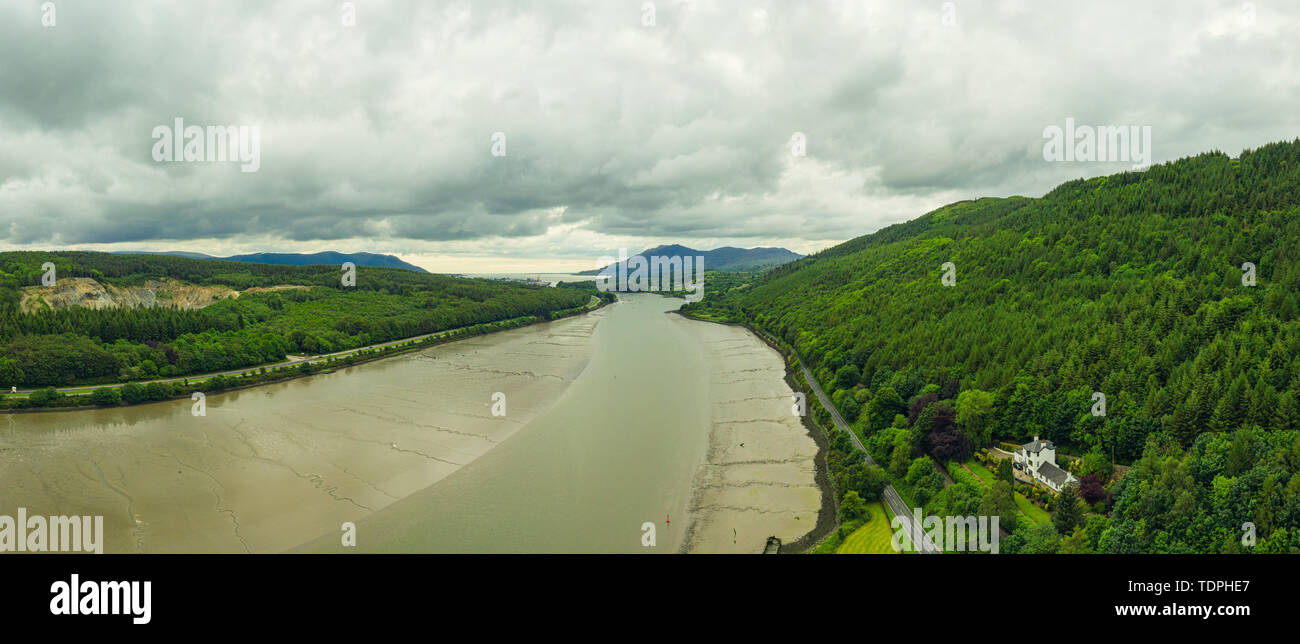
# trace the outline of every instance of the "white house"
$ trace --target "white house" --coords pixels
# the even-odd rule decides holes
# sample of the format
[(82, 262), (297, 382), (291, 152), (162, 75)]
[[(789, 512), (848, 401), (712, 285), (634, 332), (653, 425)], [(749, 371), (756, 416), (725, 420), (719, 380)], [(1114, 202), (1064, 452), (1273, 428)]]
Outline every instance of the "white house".
[(1033, 441), (1025, 444), (1014, 452), (1014, 459), (1029, 476), (1042, 483), (1055, 492), (1059, 492), (1068, 483), (1073, 482), (1077, 483), (1076, 477), (1060, 468), (1056, 464), (1054, 444), (1047, 440), (1042, 440), (1036, 435)]

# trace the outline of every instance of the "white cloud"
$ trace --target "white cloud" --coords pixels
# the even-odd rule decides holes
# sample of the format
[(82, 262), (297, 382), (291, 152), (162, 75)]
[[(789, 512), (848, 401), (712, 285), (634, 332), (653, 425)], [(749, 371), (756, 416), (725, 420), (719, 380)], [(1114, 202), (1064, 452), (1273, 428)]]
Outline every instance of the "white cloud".
[[(344, 27), (335, 6), (313, 2), (107, 3), (63, 0), (57, 28), (41, 28), (37, 4), (7, 2), (0, 10), (0, 189), (0, 247), (96, 247), (214, 252), (368, 250), (424, 259), (435, 270), (455, 270), (455, 263), (581, 267), (612, 249), (676, 242), (698, 247), (776, 245), (807, 253), (961, 198), (1042, 193), (1061, 181), (1125, 169), (1119, 165), (1046, 164), (1041, 160), (1042, 128), (1073, 116), (1079, 123), (1151, 125), (1157, 162), (1216, 148), (1230, 153), (1300, 134), (1300, 6), (1259, 2), (1253, 23), (1236, 2), (1162, 2), (1137, 8), (1126, 2), (955, 2), (955, 25), (943, 25), (940, 5), (888, 2), (657, 2), (657, 26), (642, 27), (639, 2), (357, 2), (357, 25)], [(157, 164), (149, 157), (150, 129), (179, 116), (194, 124), (257, 124), (263, 132), (262, 169), (247, 175), (232, 164)], [(807, 133), (809, 156), (791, 160), (786, 145), (794, 131)], [(507, 157), (490, 156), (493, 132), (507, 133)]]

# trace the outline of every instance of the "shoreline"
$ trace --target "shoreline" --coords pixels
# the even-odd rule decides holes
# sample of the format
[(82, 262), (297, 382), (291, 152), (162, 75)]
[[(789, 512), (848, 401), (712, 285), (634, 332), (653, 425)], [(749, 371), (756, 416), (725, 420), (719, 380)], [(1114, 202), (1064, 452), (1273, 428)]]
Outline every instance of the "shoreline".
[[(331, 378), (282, 383), (286, 391), (230, 392), (231, 401), (211, 401), (207, 418), (192, 418), (187, 407), (91, 410), (76, 424), (97, 425), (69, 433), (45, 431), (70, 425), (69, 417), (37, 416), (10, 422), (17, 435), (0, 438), (0, 469), (13, 464), (13, 484), (0, 498), (46, 499), (54, 513), (104, 514), (112, 552), (291, 552), (314, 540), (337, 545), (339, 523), (356, 521), (366, 544), (376, 544), (377, 516), (402, 516), (384, 508), (397, 502), (407, 506), (435, 485), (476, 476), (464, 467), (482, 457), (504, 458), (497, 448), (536, 454), (538, 437), (518, 433), (529, 427), (593, 367), (589, 337), (604, 313), (554, 320), (561, 328), (516, 327), (517, 334), (481, 334), (430, 347), (437, 356), (403, 351), (405, 360), (374, 358), (369, 379)], [(827, 446), (807, 418), (786, 420), (793, 383), (780, 350), (752, 342), (753, 332), (691, 325), (703, 351), (691, 363), (704, 360), (709, 424), (704, 427), (705, 457), (676, 480), (687, 484), (685, 506), (671, 508), (674, 520), (682, 510), (684, 532), (670, 552), (758, 553), (769, 534), (786, 540), (782, 552), (807, 550), (833, 528), (834, 510), (825, 461)], [(489, 415), (486, 391), (510, 391), (511, 414), (503, 420)], [(38, 456), (36, 461), (14, 461), (5, 441)], [(520, 354), (534, 354), (545, 369), (517, 364)], [(420, 547), (410, 540), (392, 542), (389, 547)], [(427, 401), (446, 400), (433, 414)], [(732, 540), (733, 527), (741, 529), (741, 542)], [(754, 395), (767, 400), (743, 402)]]
[[(829, 441), (824, 431), (812, 421), (811, 414), (805, 414), (801, 419), (801, 423), (818, 446), (818, 450), (814, 460), (816, 469), (815, 481), (822, 493), (822, 502), (817, 522), (812, 530), (793, 542), (782, 544), (780, 552), (784, 554), (809, 552), (834, 531), (839, 524), (837, 506), (834, 489), (831, 483), (826, 458), (829, 451)], [(742, 328), (761, 341), (781, 357), (785, 372), (784, 381), (791, 390), (809, 395), (797, 383), (794, 372), (789, 365), (788, 357), (782, 347), (776, 345), (765, 335), (756, 331), (747, 324), (705, 319), (675, 310), (670, 312), (689, 320)]]
[[(514, 439), (516, 433), (548, 408), (581, 373), (591, 357), (588, 338), (606, 310), (498, 333), (475, 336), (376, 361), (349, 374), (279, 382), (270, 387), (218, 393), (208, 398), (206, 416), (192, 416), (189, 404), (88, 410), (81, 416), (38, 415), (12, 418), (0, 436), (0, 471), (6, 471), (0, 505), (21, 505), (51, 514), (103, 516), (106, 553), (242, 553), (285, 552), (321, 534), (338, 535), (341, 524), (360, 520), (436, 483)], [(493, 390), (509, 392), (510, 415), (495, 415), (490, 411)], [(532, 367), (520, 369), (515, 355), (536, 354)], [(373, 543), (376, 536), (362, 527), (362, 541)]]
[[(817, 521), (811, 529), (796, 540), (781, 545), (780, 552), (784, 554), (809, 552), (834, 531), (839, 524), (834, 489), (831, 483), (826, 459), (829, 451), (829, 441), (824, 431), (813, 422), (810, 414), (804, 414), (799, 421), (818, 448), (814, 456), (814, 484), (820, 490), (821, 502), (817, 514)], [(772, 343), (767, 337), (744, 324), (711, 320), (695, 317), (677, 310), (673, 310), (668, 313), (679, 315), (686, 320), (712, 323), (726, 326), (742, 328), (777, 354), (781, 361), (784, 374), (783, 381), (791, 391), (807, 393), (797, 384), (786, 355), (782, 348)], [(685, 552), (696, 529), (696, 521), (693, 521), (683, 542), (681, 552)], [(762, 552), (760, 547), (755, 553)]]
[[(560, 320), (597, 311), (612, 303), (597, 298), (595, 305), (548, 320), (540, 319), (516, 326), (507, 326), (472, 335), (447, 338), (444, 334), (471, 328), (476, 325), (455, 328), (344, 351), (349, 353), (344, 358), (357, 356), (359, 352), (374, 349), (384, 351), (379, 355), (363, 357), (349, 362), (330, 364), (327, 359), (341, 354), (325, 354), (297, 362), (254, 365), (242, 369), (245, 374), (277, 365), (273, 371), (254, 375), (261, 376), (283, 371), (278, 377), (216, 389), (210, 393), (224, 393), (250, 389), (318, 375), (330, 374), (346, 368), (374, 362), (420, 350), (502, 332)], [(91, 404), (22, 408), (0, 408), (0, 414), (56, 413), (132, 407), (191, 399), (194, 392), (209, 393), (200, 389), (155, 400), (147, 400), (131, 403), (123, 401), (110, 405)], [(120, 389), (129, 384), (146, 386), (152, 383), (165, 383), (173, 386), (190, 387), (187, 379), (210, 379), (219, 376), (236, 379), (248, 377), (247, 375), (229, 375), (225, 372), (146, 381), (83, 386), (92, 390), (85, 393), (62, 394), (67, 397), (90, 397), (95, 389)], [(303, 364), (322, 365), (314, 359), (326, 363), (309, 373), (302, 372), (300, 368)], [(14, 394), (2, 393), (0, 401)], [(510, 320), (485, 323), (494, 324)], [(430, 339), (443, 341), (426, 342)], [(31, 389), (29, 396), (36, 391)]]

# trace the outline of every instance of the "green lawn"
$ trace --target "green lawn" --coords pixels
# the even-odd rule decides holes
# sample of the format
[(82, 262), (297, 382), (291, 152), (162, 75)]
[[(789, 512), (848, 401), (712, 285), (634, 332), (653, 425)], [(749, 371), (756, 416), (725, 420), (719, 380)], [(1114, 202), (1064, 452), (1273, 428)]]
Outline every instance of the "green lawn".
[[(1021, 516), (1030, 521), (1036, 523), (1050, 522), (1051, 518), (1049, 513), (1031, 502), (1020, 493), (1014, 493), (1015, 501)], [(964, 464), (972, 472), (987, 486), (992, 486), (996, 479), (995, 475), (989, 470), (972, 459), (968, 459)]]
[(890, 526), (892, 518), (881, 502), (874, 502), (868, 505), (873, 516), (870, 520), (847, 537), (835, 552), (839, 554), (897, 554), (891, 544), (891, 538), (894, 531)]
[(1015, 493), (1015, 501), (1018, 508), (1023, 516), (1036, 523), (1046, 523), (1051, 521), (1051, 516), (1047, 511), (1029, 501), (1021, 493)]
[(967, 460), (962, 464), (978, 477), (985, 486), (990, 487), (995, 483), (996, 477), (992, 472), (971, 458)]

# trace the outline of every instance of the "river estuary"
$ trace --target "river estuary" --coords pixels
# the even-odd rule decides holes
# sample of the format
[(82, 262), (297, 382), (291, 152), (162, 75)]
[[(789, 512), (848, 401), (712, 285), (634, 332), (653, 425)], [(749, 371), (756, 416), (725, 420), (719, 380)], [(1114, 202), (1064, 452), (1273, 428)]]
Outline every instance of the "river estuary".
[[(694, 321), (670, 313), (682, 300), (636, 294), (593, 313), (447, 344), (326, 374), (207, 397), (206, 416), (192, 416), (190, 400), (100, 410), (0, 416), (0, 514), (104, 515), (105, 552), (759, 552), (770, 534), (788, 543), (814, 530), (823, 499), (814, 477), (817, 446), (792, 409), (781, 356), (743, 329)], [(341, 525), (355, 523), (356, 547), (341, 545)], [(643, 524), (654, 524), (655, 545), (646, 547)]]

